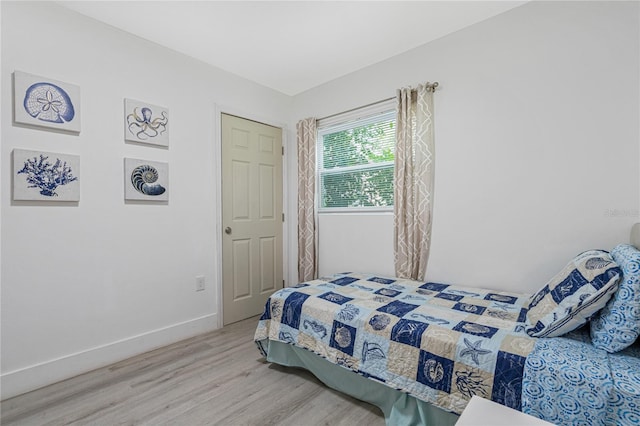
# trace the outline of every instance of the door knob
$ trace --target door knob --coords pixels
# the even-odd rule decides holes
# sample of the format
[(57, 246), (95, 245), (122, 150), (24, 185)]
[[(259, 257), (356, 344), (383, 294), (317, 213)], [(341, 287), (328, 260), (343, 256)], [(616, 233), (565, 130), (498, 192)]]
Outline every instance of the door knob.
[(232, 228), (230, 227), (226, 227), (224, 231), (226, 234), (230, 235), (232, 232)]

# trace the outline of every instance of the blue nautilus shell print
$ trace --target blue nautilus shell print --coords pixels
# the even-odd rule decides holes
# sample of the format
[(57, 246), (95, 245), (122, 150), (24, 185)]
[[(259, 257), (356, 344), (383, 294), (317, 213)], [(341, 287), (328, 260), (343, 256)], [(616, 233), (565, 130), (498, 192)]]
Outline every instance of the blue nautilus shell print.
[(70, 122), (74, 118), (75, 114), (74, 106), (67, 92), (55, 84), (42, 82), (32, 84), (26, 91), (23, 105), (27, 113), (34, 118), (47, 122), (58, 123)]
[(131, 181), (135, 189), (139, 192), (146, 195), (155, 196), (163, 194), (165, 192), (165, 188), (159, 184), (152, 184), (158, 180), (158, 170), (152, 166), (147, 164), (148, 165), (140, 165), (134, 169), (131, 175)]

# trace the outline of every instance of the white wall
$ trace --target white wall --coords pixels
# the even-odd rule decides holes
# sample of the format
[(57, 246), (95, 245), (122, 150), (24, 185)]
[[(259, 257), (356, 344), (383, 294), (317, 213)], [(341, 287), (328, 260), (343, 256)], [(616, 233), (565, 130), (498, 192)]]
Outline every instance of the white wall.
[[(427, 276), (429, 280), (525, 292), (536, 291), (574, 255), (588, 248), (610, 249), (618, 243), (628, 242), (630, 225), (639, 220), (640, 197), (639, 150), (639, 4), (635, 2), (532, 2), (498, 16), (296, 96), (290, 128), (300, 119), (311, 116), (322, 117), (396, 95), (395, 89), (429, 80), (441, 83), (435, 95), (436, 174), (432, 249)], [(320, 275), (352, 269), (393, 274), (391, 215), (356, 215), (345, 221), (338, 217), (320, 217)], [(289, 182), (292, 192), (297, 185), (293, 176)], [(295, 170), (296, 160), (290, 157), (290, 170)], [(366, 244), (360, 244), (360, 235), (367, 235)], [(296, 264), (290, 263), (292, 275)]]
[[(1, 365), (3, 398), (10, 396), (218, 326), (217, 208), (219, 172), (214, 165), (218, 159), (215, 112), (225, 108), (273, 123), (285, 123), (289, 116), (291, 98), (94, 21), (50, 3), (39, 4), (2, 2), (2, 127), (1, 154), (2, 246)], [(82, 132), (77, 136), (12, 125), (12, 71), (20, 70), (81, 86)], [(11, 202), (11, 152), (14, 148), (31, 149), (74, 154), (81, 156), (81, 198), (78, 206)], [(123, 143), (123, 99), (127, 97), (169, 107), (171, 122), (171, 140), (169, 150)], [(170, 200), (167, 205), (127, 204), (123, 201), (123, 157), (130, 157), (169, 162), (170, 172)], [(206, 291), (195, 293), (195, 275), (206, 275)]]

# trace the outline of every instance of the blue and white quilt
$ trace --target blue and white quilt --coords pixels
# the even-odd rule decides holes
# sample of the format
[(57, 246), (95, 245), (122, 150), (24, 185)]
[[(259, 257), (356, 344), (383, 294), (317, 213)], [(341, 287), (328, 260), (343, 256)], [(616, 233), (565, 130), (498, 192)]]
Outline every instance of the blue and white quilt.
[(537, 341), (525, 333), (526, 309), (530, 295), (348, 273), (303, 283), (294, 288), (286, 288), (274, 293), (268, 301), (255, 333), (255, 341), (264, 355), (269, 340), (287, 343), (306, 349), (334, 363), (451, 412), (460, 414), (474, 394), (520, 410), (523, 372), (526, 359)]
[(522, 405), (523, 412), (559, 425), (640, 425), (640, 342), (614, 354), (593, 347), (587, 327), (561, 337), (539, 339), (526, 361), (523, 380)]

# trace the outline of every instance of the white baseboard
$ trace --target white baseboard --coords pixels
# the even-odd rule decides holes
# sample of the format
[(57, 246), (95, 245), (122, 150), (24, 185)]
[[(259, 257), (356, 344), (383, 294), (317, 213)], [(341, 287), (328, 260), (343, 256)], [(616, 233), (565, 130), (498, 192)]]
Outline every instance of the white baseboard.
[(110, 343), (41, 363), (5, 373), (0, 376), (0, 399), (4, 400), (69, 378), (169, 344), (219, 328), (217, 313), (201, 317)]

